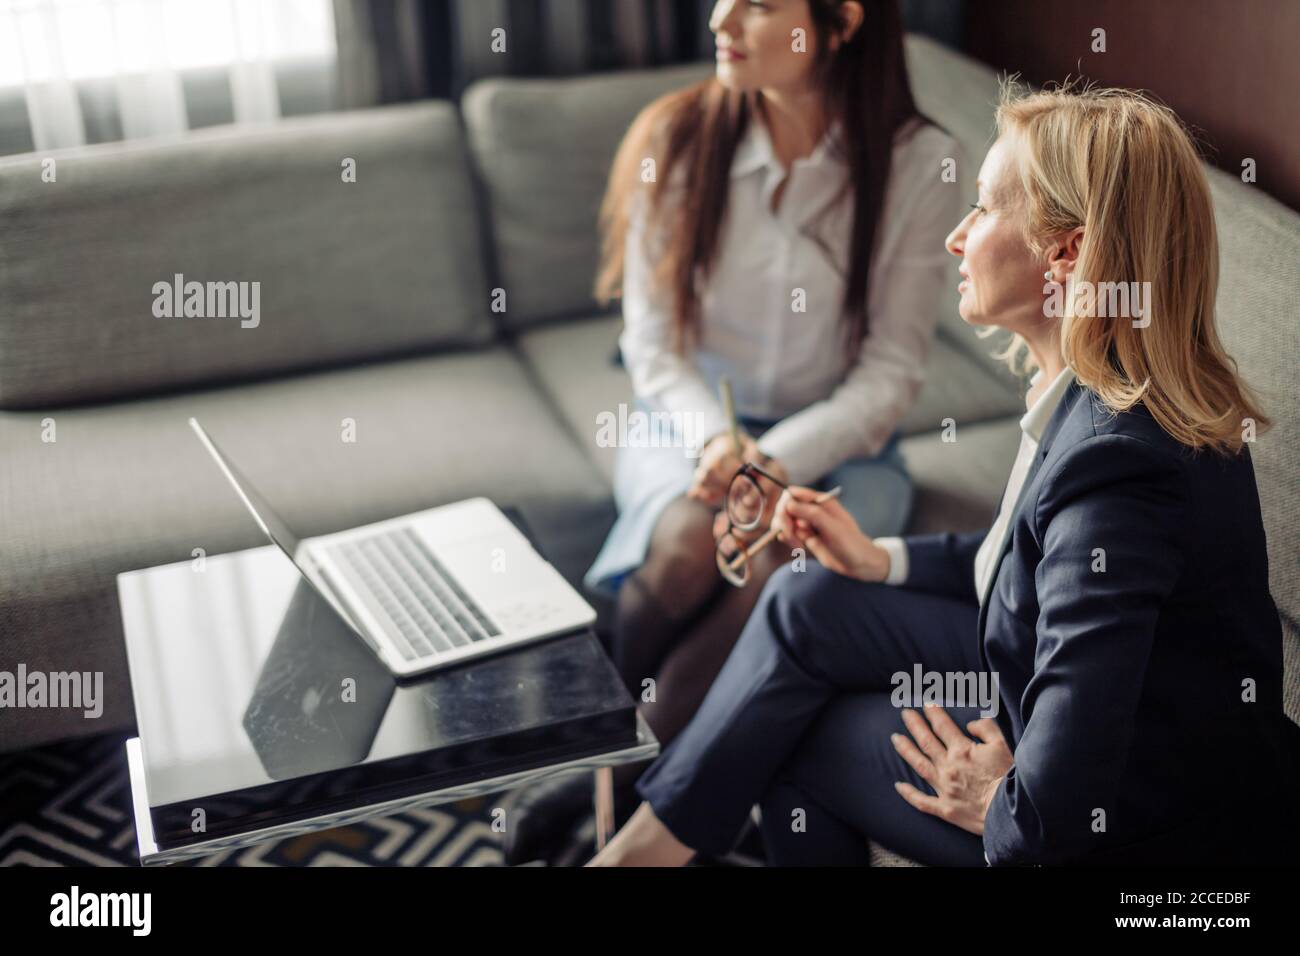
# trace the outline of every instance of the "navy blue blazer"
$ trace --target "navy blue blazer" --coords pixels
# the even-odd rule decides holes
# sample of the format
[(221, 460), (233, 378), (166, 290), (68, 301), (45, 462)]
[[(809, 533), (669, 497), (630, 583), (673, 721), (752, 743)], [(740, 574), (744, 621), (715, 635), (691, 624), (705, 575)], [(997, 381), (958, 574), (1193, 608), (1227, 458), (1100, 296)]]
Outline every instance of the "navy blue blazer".
[[(1269, 590), (1265, 534), (1250, 455), (1192, 451), (1165, 433), (1142, 404), (1116, 416), (1077, 381), (1067, 390), (1049, 421), (1014, 512), (1010, 534), (978, 621), (981, 662), (998, 676), (1002, 708), (998, 720), (1017, 760), (987, 812), (984, 843), (991, 864), (1256, 861), (1295, 837), (1296, 775), (1300, 773), (1300, 730), (1282, 712), (1281, 626)], [(975, 601), (974, 561), (985, 533), (910, 536), (907, 586)]]

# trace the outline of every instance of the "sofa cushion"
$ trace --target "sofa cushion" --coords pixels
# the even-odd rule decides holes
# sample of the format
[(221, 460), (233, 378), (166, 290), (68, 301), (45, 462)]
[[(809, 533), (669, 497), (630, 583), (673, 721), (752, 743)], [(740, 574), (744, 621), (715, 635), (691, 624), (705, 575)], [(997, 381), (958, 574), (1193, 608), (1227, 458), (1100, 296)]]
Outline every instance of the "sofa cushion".
[[(616, 449), (596, 445), (597, 415), (606, 411), (617, 414), (619, 403), (632, 403), (633, 395), (627, 373), (612, 361), (623, 320), (617, 316), (599, 316), (594, 318), (549, 324), (520, 334), (517, 345), (579, 444), (608, 479), (612, 480)], [(961, 426), (1023, 411), (1023, 402), (1014, 378), (1004, 369), (991, 371), (954, 346), (946, 333), (941, 333), (932, 345), (925, 386), (901, 427), (904, 434), (914, 434), (939, 428), (943, 419), (951, 417)]]
[[(493, 335), (467, 160), (456, 111), (444, 102), (289, 120), (265, 128), (205, 130), (162, 143), (103, 145), (54, 154), (56, 181), (42, 182), (42, 155), (0, 159), (0, 408), (29, 408), (108, 398), (446, 346), (482, 344)], [(258, 319), (155, 317), (155, 283), (174, 284), (177, 273), (188, 283), (258, 283)], [(356, 182), (343, 182), (343, 160), (356, 160)]]
[(461, 102), (472, 152), (486, 188), (496, 252), (498, 278), (506, 293), (506, 310), (501, 317), (505, 325), (518, 329), (547, 318), (589, 314), (597, 309), (592, 293), (599, 253), (597, 215), (617, 146), (637, 113), (658, 96), (706, 78), (712, 73), (712, 64), (695, 64), (683, 67), (610, 73), (571, 79), (488, 79), (474, 83)]
[[(551, 414), (516, 357), (504, 348), (460, 355), (415, 359), (133, 402), (44, 413), (0, 412), (0, 529), (0, 658), (40, 670), (105, 671), (105, 716), (90, 721), (69, 710), (17, 710), (0, 720), (0, 748), (130, 725), (132, 709), (115, 592), (116, 573), (190, 558), (195, 547), (211, 555), (266, 543), (186, 423), (191, 414), (199, 419), (298, 535), (321, 534), (477, 495), (520, 508), (549, 558), (573, 581), (586, 570), (614, 517), (607, 485)], [(342, 441), (342, 420), (355, 421), (356, 442)], [(45, 418), (53, 418), (55, 442), (42, 442)]]
[(982, 422), (956, 425), (954, 441), (946, 442), (938, 431), (909, 436), (900, 443), (900, 450), (917, 486), (908, 532), (914, 534), (948, 531), (972, 531), (990, 527), (1013, 464), (1022, 434), (1019, 425), (1019, 415)]
[(635, 399), (627, 373), (614, 359), (622, 323), (621, 316), (602, 315), (591, 318), (552, 323), (528, 331), (518, 336), (516, 343), (542, 390), (546, 393), (577, 444), (607, 480), (612, 483), (617, 447), (603, 447), (597, 443), (597, 416), (607, 411), (617, 414), (620, 403), (630, 405)]
[[(939, 429), (945, 419), (951, 418), (958, 427), (1012, 415), (1018, 417), (1024, 413), (1023, 389), (1005, 366), (993, 366), (975, 359), (957, 343), (947, 330), (939, 330), (932, 345), (926, 369), (926, 379), (917, 400), (901, 424), (903, 435), (913, 435)], [(967, 339), (974, 336), (964, 326), (962, 331)]]

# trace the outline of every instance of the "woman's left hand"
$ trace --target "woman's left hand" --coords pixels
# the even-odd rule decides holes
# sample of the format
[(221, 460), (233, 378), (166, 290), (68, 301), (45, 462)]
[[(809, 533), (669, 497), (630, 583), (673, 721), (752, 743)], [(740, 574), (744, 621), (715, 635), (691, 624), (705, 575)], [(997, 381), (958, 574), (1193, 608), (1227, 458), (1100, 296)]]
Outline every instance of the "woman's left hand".
[(903, 721), (914, 740), (900, 734), (890, 735), (896, 750), (938, 796), (927, 795), (907, 782), (896, 782), (895, 787), (901, 796), (917, 809), (940, 818), (976, 835), (983, 835), (985, 817), (999, 785), (1014, 763), (1014, 758), (996, 721), (986, 717), (972, 721), (966, 727), (977, 740), (967, 737), (942, 708), (927, 704), (924, 717), (910, 709), (903, 709)]

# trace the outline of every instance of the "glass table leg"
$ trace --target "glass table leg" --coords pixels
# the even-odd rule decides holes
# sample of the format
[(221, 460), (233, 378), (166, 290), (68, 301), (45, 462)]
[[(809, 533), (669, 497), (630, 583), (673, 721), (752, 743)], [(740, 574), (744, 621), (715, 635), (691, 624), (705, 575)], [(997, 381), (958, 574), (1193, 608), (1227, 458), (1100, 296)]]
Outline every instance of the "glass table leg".
[(597, 851), (602, 850), (613, 834), (615, 820), (614, 813), (613, 776), (613, 767), (599, 767), (594, 772), (594, 800), (596, 829), (595, 844)]

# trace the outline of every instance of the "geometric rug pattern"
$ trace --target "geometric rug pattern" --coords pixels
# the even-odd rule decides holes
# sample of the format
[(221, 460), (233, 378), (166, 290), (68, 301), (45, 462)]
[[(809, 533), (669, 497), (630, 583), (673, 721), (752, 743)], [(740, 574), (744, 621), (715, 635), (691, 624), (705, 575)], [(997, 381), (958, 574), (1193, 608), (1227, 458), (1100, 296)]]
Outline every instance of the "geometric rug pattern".
[[(0, 754), (0, 866), (139, 866), (124, 741), (134, 734), (120, 733), (61, 742), (12, 754)], [(222, 853), (174, 866), (494, 866), (502, 864), (499, 836), (490, 827), (493, 798), (489, 796), (407, 812)]]

